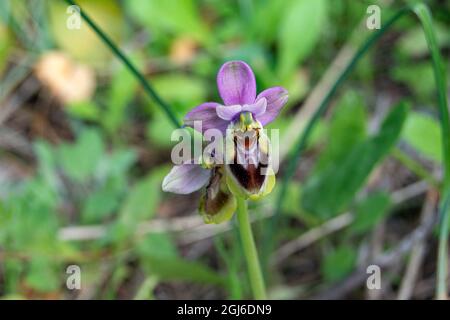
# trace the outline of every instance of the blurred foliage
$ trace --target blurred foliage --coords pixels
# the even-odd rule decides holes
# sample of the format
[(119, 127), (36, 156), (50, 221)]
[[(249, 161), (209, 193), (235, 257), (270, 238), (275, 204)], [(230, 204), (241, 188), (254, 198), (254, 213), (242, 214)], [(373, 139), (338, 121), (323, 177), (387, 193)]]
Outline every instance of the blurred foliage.
[(412, 112), (408, 115), (402, 135), (403, 139), (407, 142), (423, 155), (434, 161), (439, 162), (442, 160), (442, 152), (441, 143), (442, 138), (440, 133), (440, 129), (438, 121), (432, 117), (428, 115), (416, 112)]
[(355, 213), (355, 220), (350, 228), (352, 233), (361, 234), (369, 231), (381, 221), (389, 211), (392, 201), (389, 195), (384, 192), (375, 192), (356, 204)]
[[(57, 45), (63, 50), (68, 52), (80, 61), (91, 65), (103, 67), (112, 58), (112, 54), (103, 44), (96, 34), (90, 28), (86, 23), (82, 22), (80, 29), (70, 29), (66, 27), (68, 16), (66, 3), (62, 1), (50, 1), (48, 7), (52, 34)], [(78, 2), (80, 6), (87, 14), (96, 17), (96, 21), (102, 29), (108, 30), (108, 35), (112, 37), (113, 41), (119, 42), (123, 35), (123, 31), (125, 27), (121, 10), (115, 1), (101, 0), (83, 0)]]
[[(327, 219), (347, 208), (357, 192), (361, 187), (377, 163), (381, 161), (395, 144), (400, 134), (402, 127), (407, 115), (408, 109), (405, 104), (400, 104), (393, 109), (383, 122), (378, 133), (348, 147), (345, 152), (341, 152), (342, 156), (334, 158), (320, 171), (309, 178), (302, 192), (302, 204), (305, 209), (323, 219)], [(345, 145), (347, 141), (340, 141), (341, 146)]]
[[(326, 5), (324, 0), (312, 1), (305, 0), (301, 1), (291, 1), (290, 6), (286, 6), (283, 21), (280, 26), (278, 44), (280, 52), (278, 61), (279, 61), (278, 71), (279, 75), (283, 78), (290, 74), (294, 70), (296, 65), (301, 64), (304, 59), (311, 53), (318, 41), (321, 35), (321, 31), (326, 27)], [(299, 39), (299, 31), (301, 31), (301, 36)]]
[[(97, 86), (93, 97), (64, 105), (53, 101), (53, 94), (44, 87), (26, 103), (35, 123), (46, 123), (40, 132), (30, 125), (17, 127), (18, 120), (7, 124), (25, 137), (32, 154), (23, 156), (0, 146), (0, 164), (16, 160), (24, 170), (20, 178), (5, 180), (0, 174), (0, 297), (61, 298), (72, 295), (65, 287), (67, 264), (82, 265), (83, 284), (92, 297), (109, 299), (122, 297), (144, 299), (154, 298), (158, 285), (182, 282), (217, 288), (215, 296), (236, 299), (249, 297), (249, 286), (242, 272), (245, 267), (236, 235), (232, 232), (216, 237), (213, 244), (218, 254), (189, 255), (186, 246), (178, 244), (173, 233), (164, 229), (143, 233), (142, 226), (158, 219), (167, 220), (191, 213), (198, 199), (197, 194), (185, 201), (161, 193), (160, 182), (169, 169), (172, 125), (155, 104), (146, 97), (131, 73), (119, 63), (84, 21), (79, 31), (66, 29), (67, 6), (64, 1), (0, 1), (0, 100), (12, 94), (20, 81), (17, 70), (24, 67), (32, 74), (34, 61), (49, 50), (60, 50), (95, 71)], [(79, 0), (79, 4), (132, 60), (181, 119), (188, 110), (205, 101), (220, 101), (215, 82), (218, 67), (226, 60), (241, 59), (249, 63), (255, 72), (259, 91), (274, 85), (284, 85), (289, 91), (290, 98), (280, 117), (268, 127), (280, 129), (281, 135), (293, 124), (293, 117), (311, 90), (320, 80), (342, 46), (369, 36), (371, 31), (361, 26), (368, 5), (378, 3), (383, 9), (383, 19), (402, 6), (403, 0), (388, 5), (386, 1), (306, 0), (271, 1), (267, 0), (129, 0), (125, 1)], [(307, 230), (349, 210), (354, 214), (354, 221), (341, 235), (328, 237), (315, 248), (320, 260), (320, 282), (327, 284), (343, 279), (357, 264), (359, 243), (394, 210), (389, 192), (380, 187), (366, 188), (371, 176), (400, 142), (434, 165), (439, 165), (442, 159), (440, 130), (435, 111), (435, 84), (424, 37), (413, 20), (404, 20), (392, 33), (395, 39), (387, 39), (365, 57), (334, 103), (333, 111), (321, 121), (308, 145), (305, 167), (299, 168), (299, 177), (288, 186), (288, 195), (282, 207), (286, 223), (277, 233), (279, 240), (286, 241), (297, 237)], [(61, 231), (74, 226), (99, 228), (104, 231), (89, 241), (73, 241), (61, 238)], [(439, 43), (446, 52), (450, 49), (448, 17), (437, 15), (436, 23)], [(384, 119), (373, 133), (373, 118), (381, 116), (376, 98), (381, 94), (392, 95)], [(290, 275), (277, 270), (268, 275), (271, 286), (285, 285)], [(255, 215), (271, 208), (277, 196), (271, 195), (263, 205), (251, 208)], [(432, 10), (440, 11), (440, 1), (431, 1)], [(137, 288), (128, 289), (127, 285), (138, 282)], [(255, 223), (255, 229), (261, 233), (261, 223)]]
[(341, 279), (347, 275), (353, 268), (355, 264), (356, 258), (356, 254), (355, 249), (349, 246), (342, 246), (335, 249), (331, 252), (325, 256), (324, 263), (323, 262), (322, 272), (326, 280), (332, 282)]

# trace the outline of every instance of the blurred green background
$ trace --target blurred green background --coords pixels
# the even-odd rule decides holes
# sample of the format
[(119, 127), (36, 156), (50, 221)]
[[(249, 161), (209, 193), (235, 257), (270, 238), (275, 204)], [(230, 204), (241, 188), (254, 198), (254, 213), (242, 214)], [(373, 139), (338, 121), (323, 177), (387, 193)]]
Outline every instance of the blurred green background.
[[(79, 30), (66, 27), (73, 14), (64, 1), (21, 1), (0, 1), (0, 297), (26, 299), (237, 299), (251, 297), (238, 235), (233, 223), (216, 226), (204, 225), (196, 212), (199, 193), (187, 196), (162, 193), (161, 182), (170, 169), (171, 133), (174, 127), (120, 61), (116, 59), (83, 20)], [(394, 247), (414, 231), (429, 207), (435, 208), (441, 170), (441, 142), (434, 77), (426, 42), (417, 20), (409, 16), (396, 23), (366, 55), (332, 101), (332, 107), (316, 129), (290, 185), (272, 245), (272, 256), (264, 260), (270, 298), (299, 299), (332, 295), (336, 298), (398, 298), (405, 284), (404, 275), (415, 252), (413, 247), (383, 270), (383, 290), (373, 293), (365, 288), (365, 281), (343, 292), (338, 284), (354, 277), (360, 268)], [(222, 62), (237, 59), (246, 61), (254, 70), (259, 91), (278, 84), (289, 90), (289, 102), (271, 128), (280, 128), (282, 157), (292, 149), (306, 122), (328, 89), (327, 84), (351, 57), (356, 47), (374, 32), (366, 27), (368, 5), (376, 4), (380, 6), (382, 23), (409, 1), (289, 0), (129, 0), (125, 1), (81, 0), (77, 3), (123, 50), (181, 119), (188, 110), (205, 101), (220, 101), (214, 79)], [(431, 230), (413, 286), (406, 298), (433, 298), (436, 254), (436, 234)], [(450, 8), (449, 1), (428, 1), (448, 76)], [(261, 203), (251, 203), (258, 248), (264, 252), (264, 235), (276, 198), (276, 191)], [(81, 290), (68, 290), (66, 267), (77, 264), (81, 269)], [(280, 175), (286, 167), (282, 161)]]

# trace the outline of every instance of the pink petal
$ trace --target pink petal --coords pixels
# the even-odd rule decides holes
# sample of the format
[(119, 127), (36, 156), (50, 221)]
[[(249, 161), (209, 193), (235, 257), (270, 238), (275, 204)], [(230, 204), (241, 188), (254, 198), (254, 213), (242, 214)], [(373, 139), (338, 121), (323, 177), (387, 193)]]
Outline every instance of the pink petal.
[(240, 105), (235, 105), (223, 106), (219, 105), (216, 109), (217, 114), (221, 119), (229, 121), (231, 120), (242, 111), (242, 106)]
[(254, 116), (258, 116), (263, 115), (266, 111), (267, 104), (267, 100), (264, 98), (260, 98), (256, 103), (248, 105), (244, 105), (242, 109), (242, 111), (246, 111), (251, 112)]
[(180, 194), (188, 194), (198, 190), (203, 186), (207, 184), (211, 176), (211, 171), (203, 168), (197, 164), (184, 164), (182, 165), (175, 165), (169, 173), (164, 179), (162, 185), (162, 189), (166, 192), (170, 192)]
[(263, 126), (273, 121), (278, 115), (282, 107), (284, 106), (288, 99), (288, 94), (287, 90), (281, 87), (274, 87), (267, 89), (262, 92), (257, 96), (256, 100), (259, 101), (259, 99), (264, 98), (267, 100), (267, 107), (265, 113), (259, 116), (258, 116), (257, 120), (260, 121)]
[(225, 105), (238, 105), (251, 104), (255, 102), (256, 92), (256, 81), (252, 70), (244, 61), (231, 61), (224, 64), (219, 71), (217, 77), (217, 82), (219, 93)]
[(206, 102), (196, 107), (187, 113), (184, 119), (184, 125), (194, 128), (194, 121), (201, 121), (202, 127), (202, 133), (209, 129), (214, 128), (219, 129), (224, 133), (228, 125), (228, 122), (218, 117), (216, 112), (216, 108), (221, 105), (214, 102)]

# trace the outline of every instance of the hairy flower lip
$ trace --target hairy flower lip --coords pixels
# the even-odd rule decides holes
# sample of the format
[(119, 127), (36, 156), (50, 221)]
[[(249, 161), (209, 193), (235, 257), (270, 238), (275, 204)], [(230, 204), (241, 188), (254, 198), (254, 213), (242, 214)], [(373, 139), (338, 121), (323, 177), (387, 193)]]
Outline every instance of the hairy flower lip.
[(226, 168), (226, 174), (227, 172), (226, 178), (227, 184), (231, 192), (237, 197), (254, 200), (255, 201), (260, 199), (265, 196), (271, 192), (275, 184), (275, 175), (271, 174), (265, 175), (263, 182), (260, 187), (248, 190), (243, 186), (232, 172), (231, 166), (227, 165)]
[(273, 171), (271, 165), (271, 158), (269, 144), (267, 137), (262, 130), (263, 128), (259, 122), (255, 120), (249, 125), (243, 123), (244, 119), (241, 119), (241, 122), (230, 125), (227, 137), (227, 144), (225, 169), (227, 174), (227, 180), (230, 190), (237, 196), (253, 199), (257, 199), (271, 191), (275, 182)]

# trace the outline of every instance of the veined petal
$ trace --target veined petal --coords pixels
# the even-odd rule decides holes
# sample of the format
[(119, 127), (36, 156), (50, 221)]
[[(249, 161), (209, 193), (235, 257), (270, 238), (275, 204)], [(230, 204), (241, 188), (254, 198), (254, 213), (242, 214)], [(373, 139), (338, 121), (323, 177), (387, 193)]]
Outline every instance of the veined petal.
[(220, 105), (216, 107), (216, 112), (219, 118), (223, 119), (224, 120), (230, 121), (243, 110), (241, 105), (234, 105), (224, 106)]
[(264, 114), (266, 111), (267, 104), (267, 100), (263, 97), (258, 100), (257, 101), (256, 103), (248, 105), (244, 105), (242, 108), (242, 112), (243, 111), (251, 112), (255, 117), (257, 117)]
[(228, 122), (218, 117), (216, 109), (220, 104), (213, 102), (206, 102), (196, 107), (187, 113), (184, 119), (184, 125), (194, 128), (194, 121), (202, 121), (202, 133), (209, 129), (214, 128), (218, 129), (224, 132), (228, 126)]
[(273, 121), (278, 115), (282, 107), (284, 106), (288, 99), (288, 94), (287, 90), (282, 87), (273, 87), (263, 91), (257, 96), (256, 100), (258, 101), (264, 97), (267, 101), (267, 105), (265, 113), (257, 117), (257, 120), (259, 120), (263, 126)]
[(231, 61), (224, 64), (220, 69), (217, 76), (217, 82), (219, 93), (225, 105), (238, 105), (251, 104), (255, 102), (256, 92), (256, 81), (252, 70), (244, 61)]
[(179, 194), (188, 194), (198, 190), (203, 186), (206, 185), (209, 180), (211, 175), (211, 171), (203, 168), (197, 164), (184, 164), (174, 166), (169, 173), (164, 179), (162, 185), (163, 191), (167, 192), (171, 192)]

